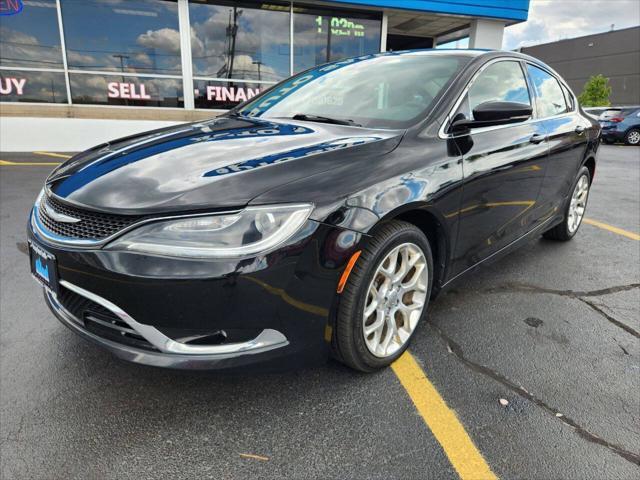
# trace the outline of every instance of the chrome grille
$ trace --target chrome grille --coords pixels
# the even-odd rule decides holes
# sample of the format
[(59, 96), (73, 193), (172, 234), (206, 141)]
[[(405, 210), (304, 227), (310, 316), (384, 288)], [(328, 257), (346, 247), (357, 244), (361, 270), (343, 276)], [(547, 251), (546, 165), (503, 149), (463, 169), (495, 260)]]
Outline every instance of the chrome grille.
[[(59, 236), (80, 239), (101, 240), (111, 236), (146, 217), (110, 214), (82, 209), (65, 204), (52, 197), (43, 196), (38, 212), (38, 216), (41, 223), (47, 230)], [(57, 213), (79, 219), (76, 223), (61, 222), (54, 220), (47, 210), (52, 210)]]

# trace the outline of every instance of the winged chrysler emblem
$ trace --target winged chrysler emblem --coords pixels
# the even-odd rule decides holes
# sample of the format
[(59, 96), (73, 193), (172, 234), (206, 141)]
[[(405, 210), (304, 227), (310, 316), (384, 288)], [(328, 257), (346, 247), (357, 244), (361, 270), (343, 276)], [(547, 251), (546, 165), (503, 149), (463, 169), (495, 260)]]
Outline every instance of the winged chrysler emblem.
[(66, 215), (58, 212), (54, 210), (51, 206), (46, 206), (45, 202), (41, 202), (41, 207), (48, 216), (52, 219), (57, 222), (64, 223), (77, 223), (81, 221), (81, 219)]

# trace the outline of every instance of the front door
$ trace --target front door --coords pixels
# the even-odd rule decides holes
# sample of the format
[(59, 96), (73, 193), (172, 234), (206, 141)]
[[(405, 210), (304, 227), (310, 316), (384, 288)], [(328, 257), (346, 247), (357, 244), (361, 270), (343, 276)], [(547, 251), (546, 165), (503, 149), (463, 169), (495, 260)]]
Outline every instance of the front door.
[[(548, 146), (546, 132), (542, 123), (533, 121), (525, 121), (515, 124), (472, 129), (469, 135), (456, 141), (461, 150), (464, 176), (462, 205), (459, 211), (460, 225), (452, 273), (456, 275), (480, 262), (522, 236), (540, 221), (541, 213), (537, 203), (548, 159)], [(476, 77), (456, 113), (456, 117), (463, 115), (467, 118), (472, 118), (472, 111), (477, 105), (489, 101), (506, 101), (533, 104), (521, 62), (512, 60), (502, 60), (489, 65)]]

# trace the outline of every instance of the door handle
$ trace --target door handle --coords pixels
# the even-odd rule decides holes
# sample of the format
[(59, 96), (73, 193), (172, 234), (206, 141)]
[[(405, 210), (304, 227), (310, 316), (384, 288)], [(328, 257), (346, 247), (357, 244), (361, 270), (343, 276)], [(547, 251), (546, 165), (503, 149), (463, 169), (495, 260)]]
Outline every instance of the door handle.
[(585, 131), (585, 127), (579, 125), (575, 127), (575, 131), (578, 135), (582, 135)]
[(546, 135), (536, 134), (534, 134), (530, 139), (529, 141), (534, 144), (538, 144), (546, 140)]

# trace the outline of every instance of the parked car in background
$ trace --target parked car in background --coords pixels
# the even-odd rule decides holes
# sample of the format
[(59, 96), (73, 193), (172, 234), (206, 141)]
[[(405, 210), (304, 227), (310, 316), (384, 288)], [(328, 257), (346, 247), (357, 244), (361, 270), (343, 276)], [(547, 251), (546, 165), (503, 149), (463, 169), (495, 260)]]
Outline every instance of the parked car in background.
[(602, 111), (598, 117), (598, 120), (601, 121), (606, 120), (618, 114), (620, 111), (622, 107), (608, 107)]
[(602, 140), (606, 143), (613, 143), (619, 141), (624, 142), (629, 145), (640, 146), (640, 106), (633, 107), (624, 107), (608, 110), (602, 114), (599, 120), (602, 130)]
[(352, 58), (310, 69), (282, 82), (218, 118), (149, 132), (109, 142), (74, 156), (51, 173), (30, 214), (28, 233), (32, 273), (43, 285), (47, 304), (64, 325), (122, 358), (144, 364), (185, 369), (218, 368), (273, 362), (291, 365), (332, 356), (357, 370), (372, 371), (389, 365), (405, 351), (419, 323), (424, 320), (430, 298), (456, 278), (538, 236), (566, 242), (576, 234), (584, 216), (600, 143), (600, 125), (581, 110), (570, 88), (550, 67), (532, 57), (511, 52), (468, 50), (429, 50), (385, 53)]
[(585, 107), (587, 108), (583, 108), (583, 111), (592, 117), (592, 118), (599, 119), (599, 116), (610, 108), (611, 107)]

